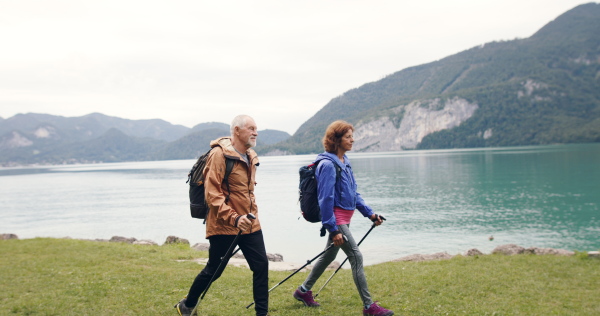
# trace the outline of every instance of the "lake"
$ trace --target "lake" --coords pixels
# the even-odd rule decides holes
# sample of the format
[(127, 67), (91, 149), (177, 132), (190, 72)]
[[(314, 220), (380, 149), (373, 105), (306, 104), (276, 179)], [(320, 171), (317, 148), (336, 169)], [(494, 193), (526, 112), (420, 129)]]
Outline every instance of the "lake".
[[(499, 245), (513, 243), (525, 247), (547, 247), (581, 251), (600, 250), (600, 144), (564, 145), (390, 152), (380, 153), (349, 153), (360, 192), (368, 204), (387, 218), (386, 222), (372, 231), (361, 247), (366, 264), (374, 264), (417, 253), (428, 254), (445, 251), (454, 256), (474, 247), (487, 254)], [(38, 237), (67, 237), (89, 239), (110, 239), (113, 235), (153, 240), (161, 245), (169, 234), (188, 239), (190, 243), (205, 242), (203, 222), (189, 216), (187, 174), (195, 160), (162, 161), (0, 168), (0, 233), (15, 233), (22, 239)], [(315, 155), (262, 157), (257, 176), (256, 197), (268, 252), (282, 254), (285, 261), (302, 263), (318, 254), (325, 245), (325, 239), (319, 236), (320, 224), (308, 223), (301, 218), (298, 201), (298, 168), (311, 162)], [(355, 238), (359, 240), (370, 228), (371, 222), (356, 212), (351, 227)], [(342, 251), (336, 260), (343, 260)]]

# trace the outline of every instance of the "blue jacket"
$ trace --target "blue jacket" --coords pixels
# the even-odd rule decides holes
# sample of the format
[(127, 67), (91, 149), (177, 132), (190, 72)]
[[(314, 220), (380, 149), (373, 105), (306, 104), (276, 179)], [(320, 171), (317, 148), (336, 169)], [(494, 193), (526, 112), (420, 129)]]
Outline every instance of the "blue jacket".
[[(357, 191), (357, 185), (351, 167), (350, 161), (345, 154), (343, 164), (335, 154), (325, 152), (318, 155), (315, 161), (319, 163), (315, 173), (317, 181), (318, 198), (322, 219), (322, 224), (330, 233), (338, 230), (337, 228), (335, 216), (333, 212), (334, 207), (338, 207), (347, 210), (353, 210), (358, 209), (364, 217), (370, 217), (374, 212), (365, 202), (361, 196)], [(336, 172), (334, 164), (338, 165), (341, 169), (339, 181), (336, 182)]]

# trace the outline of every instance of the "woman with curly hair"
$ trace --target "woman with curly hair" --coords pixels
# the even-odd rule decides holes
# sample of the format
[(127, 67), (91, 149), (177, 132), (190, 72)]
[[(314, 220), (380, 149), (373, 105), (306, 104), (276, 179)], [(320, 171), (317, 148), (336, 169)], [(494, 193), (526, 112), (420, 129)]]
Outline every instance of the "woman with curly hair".
[(363, 257), (349, 229), (351, 219), (356, 209), (365, 217), (370, 219), (376, 226), (382, 224), (383, 219), (368, 206), (357, 191), (357, 185), (346, 152), (351, 150), (354, 142), (353, 134), (354, 128), (350, 123), (339, 120), (329, 125), (324, 136), (323, 141), (325, 152), (318, 155), (314, 164), (318, 164), (315, 173), (317, 180), (317, 191), (323, 226), (329, 232), (329, 236), (326, 247), (332, 243), (336, 245), (320, 257), (307, 278), (293, 293), (293, 297), (302, 302), (309, 307), (317, 307), (321, 305), (314, 300), (311, 289), (326, 268), (335, 258), (340, 248), (345, 252), (349, 259), (355, 284), (364, 306), (362, 315), (369, 316), (387, 316), (394, 315), (394, 312), (381, 307), (371, 299), (363, 266)]

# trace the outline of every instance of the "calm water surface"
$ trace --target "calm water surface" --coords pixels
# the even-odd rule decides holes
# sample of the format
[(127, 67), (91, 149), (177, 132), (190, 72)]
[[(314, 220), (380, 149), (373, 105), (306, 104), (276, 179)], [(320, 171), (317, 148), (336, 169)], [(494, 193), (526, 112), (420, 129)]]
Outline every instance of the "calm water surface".
[[(586, 144), (484, 149), (440, 150), (349, 154), (360, 191), (367, 202), (378, 212), (386, 216), (388, 221), (373, 230), (361, 247), (367, 264), (373, 264), (416, 253), (428, 254), (445, 251), (454, 255), (475, 247), (485, 253), (502, 244), (513, 243), (526, 247), (549, 247), (583, 251), (600, 249), (600, 144)], [(164, 161), (16, 168), (0, 168), (0, 233), (15, 233), (21, 238), (48, 237), (99, 238), (108, 239), (114, 235), (154, 240), (161, 245), (169, 234), (185, 238), (192, 243), (205, 242), (202, 222), (189, 216), (186, 178), (193, 160)], [(326, 240), (319, 237), (320, 225), (308, 223), (300, 219), (297, 197), (298, 167), (312, 161), (314, 155), (262, 157), (257, 177), (256, 194), (268, 252), (282, 254), (287, 262), (303, 262), (319, 253)], [(356, 239), (360, 239), (371, 226), (357, 211), (351, 226)]]

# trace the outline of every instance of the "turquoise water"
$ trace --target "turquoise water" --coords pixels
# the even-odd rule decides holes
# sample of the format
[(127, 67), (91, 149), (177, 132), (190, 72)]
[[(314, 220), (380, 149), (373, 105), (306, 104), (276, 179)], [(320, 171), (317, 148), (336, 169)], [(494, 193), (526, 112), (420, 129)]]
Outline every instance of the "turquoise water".
[[(383, 225), (374, 229), (361, 247), (368, 265), (416, 253), (426, 254), (444, 251), (454, 255), (475, 247), (485, 253), (502, 244), (513, 243), (526, 247), (549, 247), (583, 251), (600, 249), (600, 144), (584, 144), (509, 148), (411, 151), (383, 153), (351, 153), (350, 157), (361, 194), (372, 207), (388, 219)], [(165, 161), (37, 167), (0, 169), (0, 233), (15, 233), (21, 238), (46, 237), (100, 238), (107, 239), (115, 235), (153, 240), (161, 244), (169, 234), (189, 239), (191, 243), (205, 242), (202, 222), (189, 217), (186, 177), (193, 160)], [(297, 199), (298, 168), (312, 160), (314, 155), (262, 157), (257, 178), (256, 194), (268, 252), (282, 254), (287, 262), (303, 262), (320, 252), (326, 241), (318, 236), (320, 225), (308, 223), (299, 218)], [(350, 227), (358, 240), (370, 228), (370, 222), (357, 213)]]

